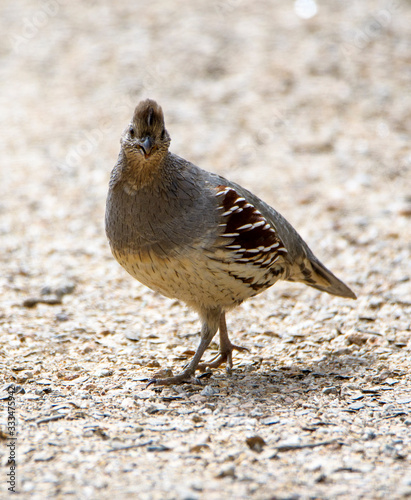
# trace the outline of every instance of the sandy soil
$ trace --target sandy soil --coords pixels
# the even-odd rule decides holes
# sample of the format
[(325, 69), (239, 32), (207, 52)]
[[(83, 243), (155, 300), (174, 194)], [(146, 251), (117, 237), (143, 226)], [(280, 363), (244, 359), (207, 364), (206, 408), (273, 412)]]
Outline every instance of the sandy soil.
[[(213, 0), (192, 2), (185, 0), (119, 3), (46, 0), (39, 2), (18, 0), (0, 3), (1, 111), (0, 254), (1, 498), (7, 498), (8, 474), (7, 389), (14, 383), (17, 421), (17, 498), (164, 499), (170, 500), (259, 499), (394, 499), (411, 497), (411, 378), (410, 374), (411, 298), (411, 31), (411, 2), (404, 0), (346, 2)], [(302, 286), (281, 283), (231, 313), (228, 319), (232, 340), (251, 349), (236, 355), (233, 375), (217, 370), (200, 385), (145, 389), (145, 380), (162, 369), (180, 369), (197, 346), (199, 325), (195, 314), (179, 303), (160, 297), (131, 279), (112, 258), (104, 232), (103, 219), (108, 177), (119, 150), (119, 137), (139, 99), (155, 97), (163, 106), (174, 152), (246, 186), (279, 210), (299, 231), (322, 261), (357, 292), (357, 302), (334, 298)]]

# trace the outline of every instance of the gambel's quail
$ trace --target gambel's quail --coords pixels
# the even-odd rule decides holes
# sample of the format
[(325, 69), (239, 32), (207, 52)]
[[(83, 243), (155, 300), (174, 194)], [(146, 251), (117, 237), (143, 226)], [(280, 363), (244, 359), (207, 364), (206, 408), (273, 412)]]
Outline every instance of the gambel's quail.
[[(180, 374), (166, 378), (153, 379), (151, 383), (166, 385), (192, 380), (196, 369), (216, 368), (226, 361), (228, 370), (232, 369), (232, 351), (244, 349), (231, 343), (227, 333), (225, 313), (245, 300), (262, 292), (279, 280), (300, 282), (333, 295), (356, 299), (355, 294), (320, 262), (292, 226), (276, 211), (246, 189), (215, 174), (207, 172), (169, 151), (170, 137), (165, 127), (162, 109), (155, 101), (148, 99), (137, 105), (131, 122), (122, 134), (119, 158), (111, 174), (106, 207), (106, 231), (113, 255), (129, 274), (148, 287), (168, 297), (181, 300), (198, 312), (202, 322), (200, 343), (192, 359)], [(218, 329), (220, 338), (220, 353), (206, 364), (199, 362)]]

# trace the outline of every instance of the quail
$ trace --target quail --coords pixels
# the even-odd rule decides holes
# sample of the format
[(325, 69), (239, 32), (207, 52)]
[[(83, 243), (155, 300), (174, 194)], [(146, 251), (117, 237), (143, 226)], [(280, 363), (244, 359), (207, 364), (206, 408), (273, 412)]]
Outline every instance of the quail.
[[(261, 293), (279, 280), (304, 283), (316, 289), (333, 295), (356, 299), (355, 294), (320, 262), (296, 231), (278, 212), (243, 187), (220, 176), (206, 171), (169, 151), (170, 137), (166, 129), (162, 109), (154, 100), (148, 99), (139, 103), (129, 124), (121, 136), (121, 147), (117, 162), (111, 174), (106, 205), (105, 228), (113, 255), (129, 274), (148, 287), (168, 297), (180, 300), (198, 312), (202, 323), (200, 342), (192, 359), (178, 375), (150, 380), (156, 385), (168, 385), (193, 380), (197, 369), (215, 368), (226, 362), (228, 372), (232, 367), (232, 352), (243, 348), (231, 343), (227, 331), (225, 314), (247, 299)], [(220, 341), (219, 353), (211, 361), (200, 363), (202, 356), (218, 330)]]

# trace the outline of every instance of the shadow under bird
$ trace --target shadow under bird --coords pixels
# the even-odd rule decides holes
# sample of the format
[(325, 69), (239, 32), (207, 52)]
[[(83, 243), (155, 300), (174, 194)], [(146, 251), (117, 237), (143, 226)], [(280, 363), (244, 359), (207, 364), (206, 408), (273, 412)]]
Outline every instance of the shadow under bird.
[[(247, 299), (264, 291), (279, 280), (300, 282), (333, 295), (356, 299), (355, 294), (320, 262), (293, 227), (275, 210), (243, 187), (220, 176), (206, 171), (169, 151), (170, 137), (165, 127), (162, 109), (155, 101), (148, 99), (138, 104), (130, 124), (123, 132), (118, 160), (111, 174), (105, 215), (106, 233), (114, 256), (129, 274), (148, 287), (170, 298), (181, 300), (198, 312), (202, 323), (200, 342), (194, 356), (179, 375), (151, 380), (160, 386), (192, 380), (197, 369), (216, 368), (226, 361), (228, 370), (232, 369), (232, 352), (243, 348), (232, 344), (228, 336), (225, 316), (227, 312)], [(211, 361), (200, 363), (202, 356), (219, 329), (220, 351)]]

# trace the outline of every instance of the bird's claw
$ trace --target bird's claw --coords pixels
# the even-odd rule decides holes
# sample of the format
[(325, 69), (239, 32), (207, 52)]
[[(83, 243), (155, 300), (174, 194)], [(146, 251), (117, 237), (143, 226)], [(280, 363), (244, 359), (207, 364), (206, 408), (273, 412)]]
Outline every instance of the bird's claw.
[(150, 379), (146, 386), (146, 389), (152, 385), (160, 386), (173, 385), (177, 385), (183, 383), (190, 383), (198, 385), (203, 385), (200, 379), (193, 376), (193, 372), (186, 372), (184, 371), (178, 375), (169, 377), (161, 378), (156, 378)]
[(200, 363), (197, 368), (201, 371), (205, 371), (209, 368), (217, 368), (221, 366), (225, 362), (227, 362), (226, 372), (230, 374), (232, 370), (233, 365), (232, 360), (232, 352), (235, 350), (240, 352), (245, 351), (249, 352), (248, 348), (235, 345), (230, 343), (229, 345), (224, 346), (223, 350), (222, 350), (215, 356), (207, 362)]

